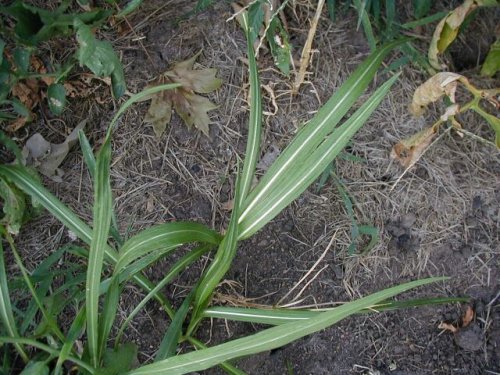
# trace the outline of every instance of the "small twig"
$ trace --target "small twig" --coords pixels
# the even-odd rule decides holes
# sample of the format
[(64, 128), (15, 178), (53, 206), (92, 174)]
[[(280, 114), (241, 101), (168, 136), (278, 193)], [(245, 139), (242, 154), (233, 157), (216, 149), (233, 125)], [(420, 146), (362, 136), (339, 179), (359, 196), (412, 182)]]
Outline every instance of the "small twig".
[[(278, 301), (277, 306), (281, 305), (284, 300), (306, 279), (314, 270), (318, 265), (324, 258), (332, 245), (336, 237), (337, 231), (336, 231), (325, 249), (321, 255), (311, 268), (283, 297)], [(300, 295), (303, 291), (302, 289), (298, 296), (295, 297), (293, 301), (295, 301)], [(316, 274), (313, 279), (318, 276)], [(307, 282), (306, 286), (310, 284), (308, 283)], [(321, 272), (324, 268), (320, 271)]]
[(316, 33), (317, 26), (320, 18), (325, 1), (323, 0), (319, 0), (315, 15), (311, 23), (311, 26), (309, 30), (308, 36), (301, 55), (299, 72), (296, 78), (292, 91), (292, 96), (297, 94), (301, 84), (304, 82), (306, 71), (309, 64), (313, 39)]

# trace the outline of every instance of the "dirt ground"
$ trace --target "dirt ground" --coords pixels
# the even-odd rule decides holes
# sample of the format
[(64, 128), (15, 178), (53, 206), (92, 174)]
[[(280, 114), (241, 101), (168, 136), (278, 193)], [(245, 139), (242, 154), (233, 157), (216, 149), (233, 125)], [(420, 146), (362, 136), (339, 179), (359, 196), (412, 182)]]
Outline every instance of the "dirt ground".
[[(443, 132), (413, 169), (407, 171), (389, 158), (391, 146), (437, 119), (439, 106), (422, 118), (413, 118), (407, 110), (414, 90), (427, 76), (415, 67), (405, 66), (397, 84), (355, 138), (347, 151), (364, 162), (338, 159), (335, 171), (356, 203), (356, 221), (378, 227), (381, 241), (365, 256), (350, 256), (347, 251), (350, 241), (350, 220), (336, 187), (330, 180), (318, 191), (316, 183), (262, 231), (239, 246), (238, 255), (219, 292), (216, 304), (253, 303), (275, 305), (316, 262), (332, 240), (331, 246), (314, 272), (321, 271), (299, 297), (297, 288), (283, 303), (301, 300), (300, 305), (328, 307), (346, 301), (404, 282), (430, 276), (451, 276), (449, 281), (425, 287), (399, 298), (469, 296), (476, 313), (475, 321), (456, 335), (438, 329), (439, 322), (459, 323), (467, 305), (449, 304), (354, 317), (280, 349), (236, 361), (236, 365), (250, 374), (427, 374), (500, 374), (500, 228), (500, 159), (497, 149), (452, 131)], [(152, 225), (173, 220), (195, 220), (223, 231), (228, 221), (227, 203), (233, 195), (236, 163), (245, 150), (248, 113), (246, 52), (244, 36), (235, 21), (225, 22), (233, 14), (229, 2), (222, 1), (198, 15), (176, 22), (173, 21), (193, 8), (194, 1), (146, 1), (141, 10), (129, 19), (134, 31), (114, 38), (114, 45), (121, 55), (130, 92), (136, 92), (173, 63), (190, 57), (202, 49), (198, 66), (216, 68), (224, 86), (209, 97), (220, 107), (211, 113), (210, 137), (186, 128), (176, 114), (162, 139), (155, 138), (152, 128), (142, 122), (147, 105), (135, 105), (122, 119), (113, 139), (112, 185), (121, 233), (132, 234)], [(267, 52), (259, 58), (261, 81), (275, 93), (275, 104), (268, 91), (263, 91), (265, 108), (262, 156), (284, 148), (300, 125), (307, 121), (370, 52), (362, 32), (356, 30), (357, 15), (351, 9), (333, 24), (324, 13), (314, 43), (315, 52), (306, 82), (297, 97), (290, 98), (291, 81), (276, 72)], [(63, 182), (45, 181), (47, 186), (90, 223), (92, 197), (90, 177), (76, 148), (63, 164)], [(46, 214), (26, 226), (18, 246), (32, 264), (71, 239), (61, 224)], [(71, 117), (65, 124), (53, 120), (50, 125), (62, 134), (88, 117), (86, 132), (95, 148), (101, 143), (108, 121), (117, 109), (111, 101), (99, 105), (90, 99), (70, 105)], [(499, 14), (488, 11), (476, 21), (473, 29), (482, 37), (471, 42), (465, 37), (458, 41), (451, 55), (462, 73), (474, 79)], [(153, 301), (134, 321), (128, 337), (139, 345), (141, 363), (151, 359), (169, 322)], [(263, 329), (253, 325), (216, 320), (205, 322), (200, 337), (210, 346)], [(315, 6), (298, 0), (297, 15), (289, 14), (294, 56), (298, 58)], [(181, 302), (209, 259), (203, 259), (164, 291), (176, 303)], [(468, 130), (490, 140), (493, 131), (474, 115), (461, 118)], [(121, 300), (120, 311), (124, 317), (141, 299), (141, 292), (131, 286)], [(160, 280), (167, 265), (176, 261), (169, 258), (148, 272), (152, 280)], [(57, 142), (57, 134), (46, 128), (44, 136)], [(427, 44), (433, 29), (429, 27), (421, 31)], [(381, 72), (376, 79), (377, 86), (390, 76)], [(495, 85), (493, 81), (475, 80), (479, 85)], [(435, 10), (448, 9), (448, 4), (435, 4)], [(211, 369), (206, 374), (222, 373), (221, 369)], [(33, 126), (44, 129), (42, 122)]]

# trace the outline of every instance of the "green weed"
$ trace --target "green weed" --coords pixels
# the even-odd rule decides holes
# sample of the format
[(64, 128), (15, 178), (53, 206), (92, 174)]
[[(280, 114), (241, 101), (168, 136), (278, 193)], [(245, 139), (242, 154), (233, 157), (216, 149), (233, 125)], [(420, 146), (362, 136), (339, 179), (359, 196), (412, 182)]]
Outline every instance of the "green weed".
[[(112, 133), (117, 120), (132, 104), (160, 91), (175, 89), (178, 83), (149, 88), (126, 101), (111, 121), (103, 144), (95, 157), (88, 154), (85, 158), (93, 177), (94, 189), (93, 224), (91, 228), (51, 193), (23, 165), (0, 165), (0, 176), (46, 209), (59, 220), (85, 244), (86, 248), (62, 248), (31, 272), (24, 267), (10, 233), (2, 227), (2, 233), (23, 276), (18, 280), (7, 281), (2, 247), (0, 254), (0, 316), (2, 323), (0, 342), (7, 358), (14, 349), (25, 364), (25, 370), (61, 374), (64, 362), (70, 362), (85, 374), (183, 374), (220, 365), (229, 373), (239, 374), (243, 373), (226, 361), (279, 347), (332, 325), (353, 314), (391, 307), (401, 307), (390, 298), (411, 289), (445, 279), (440, 277), (414, 281), (384, 290), (345, 304), (332, 310), (301, 315), (287, 310), (246, 310), (245, 320), (275, 325), (252, 335), (207, 348), (195, 336), (201, 321), (210, 316), (236, 320), (242, 311), (234, 309), (209, 308), (214, 292), (237, 254), (238, 242), (251, 236), (261, 229), (310, 186), (341, 151), (378, 106), (397, 79), (397, 74), (382, 84), (346, 121), (342, 121), (370, 83), (387, 54), (402, 43), (394, 42), (375, 50), (317, 113), (313, 119), (304, 126), (256, 185), (252, 187), (260, 146), (262, 108), (260, 88), (248, 14), (242, 11), (241, 20), (247, 37), (250, 84), (250, 116), (246, 155), (237, 178), (234, 206), (224, 237), (200, 223), (176, 222), (153, 226), (120, 243), (109, 238), (113, 227), (112, 195), (109, 177)], [(138, 310), (151, 298), (155, 298), (172, 321), (162, 341), (154, 362), (132, 369), (137, 349), (134, 344), (121, 341), (122, 334)], [(213, 248), (217, 249), (212, 261), (176, 312), (160, 290), (183, 270)], [(121, 291), (132, 280), (148, 294), (121, 326), (116, 337), (111, 335)], [(195, 244), (194, 248), (167, 271), (163, 280), (156, 286), (142, 274), (146, 268), (186, 244)], [(27, 313), (13, 304), (11, 291), (16, 288), (27, 289), (31, 296), (29, 310), (39, 317), (37, 326), (23, 320)], [(60, 271), (64, 282), (61, 290), (52, 288), (54, 265), (67, 254), (71, 254), (78, 263), (67, 262)], [(58, 322), (64, 308), (75, 316), (68, 330), (63, 333)], [(198, 350), (175, 356), (177, 346), (186, 340)], [(78, 275), (77, 282), (70, 283), (66, 276), (70, 273)], [(84, 331), (85, 335), (83, 352), (78, 349)], [(424, 300), (425, 304), (451, 300)], [(407, 306), (419, 305), (423, 301), (412, 301)]]

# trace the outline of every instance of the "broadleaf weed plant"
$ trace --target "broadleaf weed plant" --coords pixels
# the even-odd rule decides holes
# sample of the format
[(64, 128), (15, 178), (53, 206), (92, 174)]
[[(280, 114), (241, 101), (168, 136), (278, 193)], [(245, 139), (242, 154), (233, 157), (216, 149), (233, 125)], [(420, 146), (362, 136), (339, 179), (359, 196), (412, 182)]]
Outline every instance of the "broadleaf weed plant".
[[(319, 111), (298, 133), (253, 189), (252, 184), (260, 148), (262, 110), (259, 79), (253, 49), (249, 36), (248, 16), (243, 12), (243, 24), (247, 39), (250, 85), (250, 118), (246, 155), (237, 178), (234, 206), (226, 233), (222, 235), (203, 225), (189, 222), (175, 222), (157, 225), (144, 230), (120, 244), (110, 239), (113, 217), (111, 188), (109, 176), (111, 156), (111, 136), (117, 119), (135, 102), (153, 93), (178, 87), (172, 84), (150, 88), (132, 97), (124, 103), (110, 123), (105, 140), (95, 158), (83, 147), (94, 184), (93, 224), (91, 228), (51, 193), (23, 165), (0, 165), (0, 176), (32, 198), (59, 220), (88, 247), (69, 246), (56, 251), (31, 272), (24, 267), (11, 235), (3, 226), (1, 232), (23, 277), (7, 279), (3, 248), (0, 246), (0, 316), (2, 323), (0, 342), (5, 373), (21, 363), (42, 373), (62, 374), (64, 362), (69, 362), (83, 374), (182, 374), (220, 365), (229, 373), (239, 374), (243, 373), (227, 361), (275, 348), (330, 326), (355, 313), (375, 311), (375, 304), (381, 309), (402, 307), (388, 299), (416, 287), (446, 279), (441, 277), (413, 281), (372, 294), (328, 311), (297, 317), (297, 311), (265, 309), (248, 309), (245, 321), (262, 322), (263, 314), (270, 318), (264, 322), (275, 326), (251, 335), (208, 348), (195, 337), (201, 321), (207, 317), (222, 317), (237, 320), (242, 311), (209, 307), (215, 289), (229, 268), (237, 252), (238, 242), (248, 238), (261, 229), (312, 184), (345, 146), (383, 99), (397, 79), (397, 74), (381, 85), (345, 122), (340, 122), (370, 83), (387, 54), (402, 43), (394, 42), (374, 51)], [(133, 358), (137, 350), (132, 343), (122, 343), (121, 338), (136, 313), (152, 298), (156, 299), (172, 321), (162, 341), (154, 361), (132, 370)], [(175, 310), (167, 299), (160, 291), (184, 269), (216, 247), (214, 258), (179, 308)], [(148, 293), (111, 338), (121, 291), (131, 280)], [(167, 256), (184, 244), (198, 244), (173, 265), (158, 284), (154, 285), (144, 276), (143, 271), (158, 260)], [(79, 262), (69, 262), (58, 271), (64, 282), (61, 287), (51, 288), (54, 275), (47, 271), (66, 253), (78, 259), (88, 259), (83, 273)], [(28, 290), (31, 295), (27, 311), (21, 311), (12, 298), (14, 289)], [(74, 311), (74, 318), (66, 332), (60, 327), (58, 317), (63, 311)], [(178, 344), (187, 341), (198, 350), (175, 356)], [(430, 300), (409, 302), (407, 306), (450, 301)], [(24, 318), (39, 316), (36, 324)], [(75, 274), (75, 282), (65, 277), (70, 273)]]

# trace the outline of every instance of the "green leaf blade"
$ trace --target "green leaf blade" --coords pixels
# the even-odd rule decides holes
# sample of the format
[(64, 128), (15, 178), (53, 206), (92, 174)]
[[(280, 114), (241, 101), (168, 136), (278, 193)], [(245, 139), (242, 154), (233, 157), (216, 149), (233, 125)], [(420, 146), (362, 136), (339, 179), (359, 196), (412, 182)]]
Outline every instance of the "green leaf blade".
[(325, 312), (317, 316), (301, 322), (293, 322), (270, 328), (248, 337), (235, 340), (209, 348), (174, 357), (152, 364), (141, 367), (128, 373), (128, 375), (148, 375), (163, 374), (176, 375), (203, 370), (228, 360), (261, 352), (279, 347), (305, 336), (326, 328), (363, 309), (414, 288), (431, 283), (446, 280), (442, 277), (437, 277), (419, 280), (392, 287), (348, 303), (332, 311)]
[(303, 192), (316, 180), (335, 157), (346, 145), (380, 103), (396, 80), (396, 75), (381, 86), (363, 106), (359, 109), (341, 126), (332, 132), (309, 156), (303, 154), (293, 169), (288, 171), (286, 178), (271, 180), (270, 192), (253, 205), (246, 216), (240, 223), (240, 238), (247, 238), (260, 229)]
[(112, 202), (111, 189), (109, 177), (109, 168), (111, 157), (111, 145), (107, 140), (102, 147), (96, 159), (96, 176), (94, 185), (95, 195), (93, 214), (93, 224), (94, 228), (90, 245), (86, 285), (86, 300), (87, 330), (88, 346), (93, 367), (98, 367), (99, 363), (99, 347), (98, 343), (99, 337), (99, 289), (102, 269), (109, 230), (111, 223)]
[[(240, 224), (265, 197), (269, 195), (276, 186), (280, 185), (279, 180), (287, 177), (297, 164), (301, 164), (305, 158), (313, 152), (329, 133), (333, 130), (366, 88), (376, 72), (382, 61), (391, 50), (406, 41), (398, 41), (387, 45), (375, 51), (364, 61), (341, 87), (318, 112), (314, 118), (299, 131), (292, 141), (271, 166), (256, 187), (245, 200), (240, 217)], [(240, 229), (240, 234), (244, 233)]]

